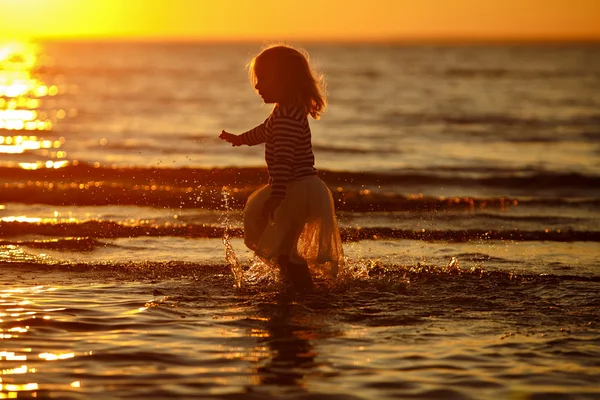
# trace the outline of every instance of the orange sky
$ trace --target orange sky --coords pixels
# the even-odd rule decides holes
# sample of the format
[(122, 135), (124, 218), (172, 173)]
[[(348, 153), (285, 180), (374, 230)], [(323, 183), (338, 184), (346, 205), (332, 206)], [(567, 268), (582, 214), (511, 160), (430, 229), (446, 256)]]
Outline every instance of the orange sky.
[(588, 38), (600, 39), (600, 0), (303, 0), (50, 0), (0, 0), (0, 37), (23, 38), (139, 38), (225, 40), (289, 40), (293, 39), (324, 40), (356, 40), (458, 38), (487, 39), (577, 39)]

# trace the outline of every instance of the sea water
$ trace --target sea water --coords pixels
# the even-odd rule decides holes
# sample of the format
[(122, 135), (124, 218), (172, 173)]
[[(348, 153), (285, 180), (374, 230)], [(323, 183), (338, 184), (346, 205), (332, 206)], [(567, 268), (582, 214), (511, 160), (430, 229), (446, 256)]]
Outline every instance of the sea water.
[(281, 290), (276, 273), (258, 264), (242, 242), (241, 214), (247, 196), (268, 181), (261, 146), (232, 148), (217, 138), (222, 129), (239, 134), (261, 123), (271, 111), (252, 90), (244, 67), (262, 44), (51, 42), (11, 46), (0, 66), (0, 398), (110, 399), (114, 398), (327, 399), (445, 398), (450, 399), (599, 399), (600, 366), (600, 246), (600, 53), (596, 44), (487, 45), (305, 44), (313, 64), (326, 77), (329, 106), (321, 121), (311, 121), (316, 167), (334, 195), (347, 261), (345, 273), (334, 286), (296, 295)]

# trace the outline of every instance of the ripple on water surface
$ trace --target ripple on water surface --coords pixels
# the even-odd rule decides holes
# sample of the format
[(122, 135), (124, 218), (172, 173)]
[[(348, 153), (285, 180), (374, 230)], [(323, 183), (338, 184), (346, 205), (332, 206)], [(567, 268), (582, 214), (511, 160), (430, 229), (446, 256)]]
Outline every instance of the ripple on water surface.
[(360, 273), (337, 286), (298, 296), (280, 291), (276, 283), (249, 284), (235, 291), (227, 266), (155, 265), (137, 269), (130, 265), (73, 269), (66, 274), (59, 269), (40, 274), (12, 265), (13, 272), (40, 285), (5, 284), (0, 291), (0, 326), (2, 337), (2, 396), (102, 399), (107, 398), (150, 398), (210, 396), (214, 398), (303, 398), (360, 399), (405, 397), (414, 398), (489, 398), (547, 394), (563, 398), (594, 398), (600, 395), (595, 382), (600, 370), (600, 331), (598, 325), (597, 282), (590, 278), (524, 275), (481, 270), (462, 270), (455, 266), (440, 268), (432, 266), (406, 267), (369, 264)]

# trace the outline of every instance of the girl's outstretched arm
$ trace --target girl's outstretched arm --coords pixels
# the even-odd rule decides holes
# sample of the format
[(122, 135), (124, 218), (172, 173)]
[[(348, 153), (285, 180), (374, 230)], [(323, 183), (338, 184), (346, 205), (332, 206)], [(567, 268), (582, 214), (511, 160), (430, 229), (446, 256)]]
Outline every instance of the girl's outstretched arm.
[(229, 143), (232, 144), (233, 147), (240, 146), (244, 144), (243, 137), (239, 135), (232, 134), (223, 130), (219, 137), (220, 139), (224, 140)]
[(248, 131), (241, 134), (240, 136), (243, 140), (243, 144), (247, 144), (248, 146), (252, 146), (260, 144), (265, 143), (267, 139), (267, 132), (266, 125), (269, 118), (267, 118), (263, 123)]
[(267, 137), (266, 128), (267, 119), (263, 123), (252, 129), (239, 135), (232, 134), (223, 130), (219, 137), (229, 143), (234, 147), (244, 145), (252, 146), (260, 144), (266, 142)]

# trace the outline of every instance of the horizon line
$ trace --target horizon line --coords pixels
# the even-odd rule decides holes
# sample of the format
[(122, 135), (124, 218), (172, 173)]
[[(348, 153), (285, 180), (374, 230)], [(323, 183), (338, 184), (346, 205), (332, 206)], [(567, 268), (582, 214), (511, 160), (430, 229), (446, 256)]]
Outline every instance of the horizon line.
[(214, 37), (209, 38), (191, 37), (128, 36), (127, 36), (49, 36), (4, 38), (0, 36), (0, 42), (6, 41), (57, 42), (103, 42), (112, 43), (116, 42), (129, 43), (201, 43), (212, 44), (278, 43), (301, 42), (305, 43), (342, 44), (521, 44), (542, 44), (565, 43), (600, 44), (600, 36), (577, 37), (545, 36), (478, 37), (464, 36), (418, 36), (411, 37), (401, 36), (354, 38), (341, 37), (317, 38), (304, 37), (272, 38), (268, 37), (262, 38), (236, 38)]

